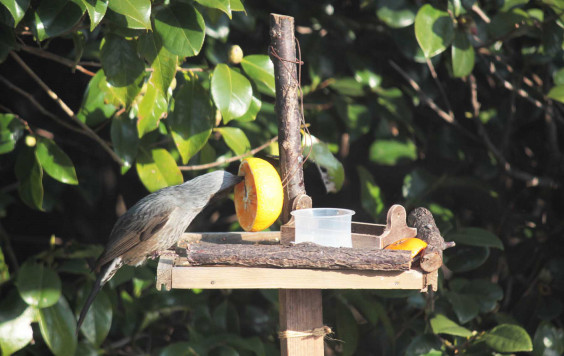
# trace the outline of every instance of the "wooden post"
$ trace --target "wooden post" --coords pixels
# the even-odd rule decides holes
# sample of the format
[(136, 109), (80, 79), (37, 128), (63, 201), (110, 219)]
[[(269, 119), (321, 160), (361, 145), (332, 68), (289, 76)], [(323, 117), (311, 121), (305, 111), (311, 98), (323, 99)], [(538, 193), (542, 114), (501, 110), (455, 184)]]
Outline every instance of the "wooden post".
[[(281, 175), (285, 183), (284, 192), (285, 196), (282, 220), (286, 224), (290, 219), (290, 214), (295, 198), (305, 194), (305, 188), (301, 163), (301, 151), (300, 118), (298, 98), (299, 86), (297, 79), (296, 57), (296, 50), (294, 32), (294, 17), (270, 14), (270, 32), (271, 42), (270, 55), (274, 65), (276, 92), (276, 111), (278, 120), (279, 148)], [(280, 332), (298, 331), (307, 333), (314, 329), (323, 327), (321, 290), (302, 290), (280, 289), (279, 293), (280, 313)], [(324, 354), (324, 341), (323, 336), (310, 336), (306, 337), (281, 337), (281, 351), (282, 355), (296, 356), (300, 355), (319, 356)]]

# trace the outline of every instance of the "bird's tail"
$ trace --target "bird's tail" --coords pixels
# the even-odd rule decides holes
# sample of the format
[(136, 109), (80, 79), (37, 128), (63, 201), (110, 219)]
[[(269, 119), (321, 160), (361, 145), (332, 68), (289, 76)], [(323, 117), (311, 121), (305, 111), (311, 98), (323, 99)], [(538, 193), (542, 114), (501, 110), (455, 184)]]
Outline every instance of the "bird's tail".
[(89, 309), (95, 298), (101, 289), (106, 283), (115, 273), (121, 266), (121, 258), (116, 258), (110, 263), (103, 267), (102, 268), (83, 306), (78, 319), (76, 330), (76, 335), (78, 335), (81, 326)]

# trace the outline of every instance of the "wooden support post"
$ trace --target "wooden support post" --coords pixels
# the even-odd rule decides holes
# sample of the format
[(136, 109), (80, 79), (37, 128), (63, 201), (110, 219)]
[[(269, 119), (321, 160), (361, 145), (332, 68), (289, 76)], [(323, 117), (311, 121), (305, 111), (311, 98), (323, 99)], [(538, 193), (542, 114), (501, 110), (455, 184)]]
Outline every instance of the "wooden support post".
[[(276, 111), (278, 120), (279, 138), (280, 172), (285, 184), (284, 192), (285, 196), (282, 217), (284, 224), (290, 220), (290, 213), (295, 198), (305, 194), (305, 189), (302, 166), (299, 105), (298, 100), (299, 84), (297, 80), (296, 51), (294, 32), (294, 17), (270, 14), (270, 34), (271, 42), (270, 55), (274, 65), (276, 92)], [(282, 333), (297, 331), (306, 333), (314, 329), (323, 327), (321, 290), (302, 290), (280, 289), (279, 293), (280, 311), (280, 329)], [(319, 356), (324, 354), (324, 336), (294, 337), (281, 336), (281, 355), (296, 356), (300, 355)]]

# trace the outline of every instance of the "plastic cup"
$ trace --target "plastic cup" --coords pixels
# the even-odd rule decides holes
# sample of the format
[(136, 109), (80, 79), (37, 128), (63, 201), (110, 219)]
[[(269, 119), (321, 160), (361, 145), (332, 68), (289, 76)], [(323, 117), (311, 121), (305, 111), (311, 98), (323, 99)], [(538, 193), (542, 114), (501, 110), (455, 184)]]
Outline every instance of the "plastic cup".
[(308, 242), (312, 242), (323, 246), (336, 247), (352, 247), (351, 230), (351, 223), (352, 215), (356, 213), (352, 210), (333, 208), (312, 208), (310, 209), (304, 209), (296, 210), (291, 212), (295, 220), (295, 243)]

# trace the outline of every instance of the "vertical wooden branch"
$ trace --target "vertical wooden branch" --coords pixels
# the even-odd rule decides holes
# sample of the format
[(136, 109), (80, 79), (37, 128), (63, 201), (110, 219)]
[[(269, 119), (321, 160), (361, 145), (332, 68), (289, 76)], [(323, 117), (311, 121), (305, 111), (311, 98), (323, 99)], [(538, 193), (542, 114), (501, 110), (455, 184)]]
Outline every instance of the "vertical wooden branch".
[(285, 224), (290, 218), (290, 213), (294, 199), (301, 194), (305, 194), (303, 171), (301, 167), (302, 156), (301, 155), (300, 116), (298, 99), (299, 87), (296, 64), (296, 49), (294, 33), (294, 17), (271, 14), (270, 19), (270, 34), (271, 42), (270, 55), (274, 65), (276, 93), (276, 103), (275, 107), (278, 120), (279, 150), (281, 171), (282, 178), (286, 185), (282, 220)]
[[(282, 217), (284, 223), (289, 221), (294, 200), (299, 196), (305, 195), (305, 190), (301, 160), (300, 116), (298, 102), (299, 83), (297, 79), (296, 58), (296, 50), (294, 32), (294, 17), (270, 14), (270, 33), (271, 41), (270, 54), (274, 65), (276, 92), (276, 111), (278, 120), (280, 161), (282, 178), (285, 183), (284, 192), (285, 196)], [(287, 335), (292, 332), (300, 332), (307, 333), (323, 327), (322, 306), (322, 296), (320, 290), (294, 290), (280, 289), (279, 293), (280, 311), (280, 329), (282, 334)], [(319, 356), (324, 355), (324, 340), (322, 335), (313, 335), (296, 337), (281, 337), (281, 355), (300, 356), (298, 355)]]

